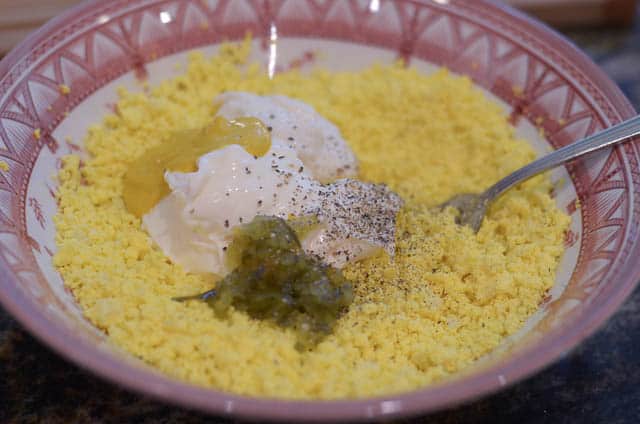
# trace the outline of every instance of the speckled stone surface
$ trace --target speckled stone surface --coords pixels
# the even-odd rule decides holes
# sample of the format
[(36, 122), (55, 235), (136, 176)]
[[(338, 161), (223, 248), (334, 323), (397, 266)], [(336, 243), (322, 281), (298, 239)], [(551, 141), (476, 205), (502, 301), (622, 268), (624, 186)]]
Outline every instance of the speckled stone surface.
[[(539, 374), (497, 394), (457, 408), (427, 417), (418, 417), (405, 423), (577, 423), (640, 423), (640, 290), (636, 290), (614, 317), (595, 335), (566, 357)], [(99, 379), (60, 358), (29, 335), (0, 308), (0, 423), (227, 423), (231, 422), (162, 404), (122, 390)], [(581, 32), (567, 34), (600, 64), (621, 86), (636, 108), (640, 111), (640, 18), (634, 29)]]

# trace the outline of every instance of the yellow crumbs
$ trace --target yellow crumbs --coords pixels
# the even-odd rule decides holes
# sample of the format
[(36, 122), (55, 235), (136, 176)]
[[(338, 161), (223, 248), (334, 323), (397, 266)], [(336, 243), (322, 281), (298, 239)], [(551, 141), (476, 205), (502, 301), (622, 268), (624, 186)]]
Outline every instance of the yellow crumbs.
[[(77, 156), (68, 156), (59, 175), (59, 210), (56, 219), (58, 252), (53, 261), (92, 323), (107, 333), (111, 341), (175, 378), (246, 395), (293, 398), (327, 398), (360, 397), (409, 390), (447, 378), (496, 348), (504, 338), (522, 327), (553, 283), (562, 248), (563, 234), (570, 221), (549, 196), (551, 185), (546, 176), (537, 177), (509, 192), (493, 206), (478, 235), (455, 224), (452, 210), (440, 214), (429, 209), (456, 193), (479, 191), (535, 157), (527, 142), (517, 139), (502, 110), (464, 77), (453, 76), (443, 70), (429, 76), (398, 66), (373, 66), (358, 72), (284, 72), (272, 80), (255, 64), (246, 64), (249, 44), (238, 45), (225, 45), (214, 58), (192, 54), (185, 74), (164, 82), (146, 94), (121, 91), (118, 112), (91, 128), (84, 143), (91, 157), (81, 166)], [(338, 126), (360, 160), (362, 180), (387, 184), (407, 202), (398, 217), (397, 254), (393, 260), (380, 256), (349, 266), (344, 272), (355, 284), (356, 298), (331, 335), (310, 352), (297, 352), (294, 333), (234, 311), (227, 319), (217, 319), (211, 309), (202, 302), (177, 303), (170, 298), (209, 290), (213, 283), (205, 277), (188, 274), (167, 259), (141, 227), (140, 220), (127, 212), (122, 201), (122, 177), (130, 163), (170, 132), (207, 125), (215, 113), (212, 98), (226, 90), (284, 94), (307, 102)]]

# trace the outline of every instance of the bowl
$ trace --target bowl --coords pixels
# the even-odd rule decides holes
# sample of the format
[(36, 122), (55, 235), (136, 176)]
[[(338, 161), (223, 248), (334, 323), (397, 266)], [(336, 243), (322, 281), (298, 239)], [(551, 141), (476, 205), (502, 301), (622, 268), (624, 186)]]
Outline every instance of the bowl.
[(573, 219), (566, 235), (566, 251), (558, 271), (556, 284), (524, 329), (506, 341), (498, 351), (455, 379), (415, 391), (368, 399), (325, 401), (295, 401), (249, 398), (175, 381), (112, 346), (104, 336), (87, 322), (51, 263), (55, 247), (55, 183), (52, 179), (63, 155), (83, 150), (80, 141), (91, 123), (98, 122), (116, 101), (115, 86), (139, 90), (141, 78), (153, 84), (175, 74), (175, 64), (185, 62), (187, 50), (197, 48), (211, 53), (221, 41), (240, 39), (250, 30), (255, 36), (256, 58), (264, 63), (267, 71), (319, 65), (335, 70), (354, 69), (376, 62), (401, 59), (427, 73), (442, 65), (457, 73), (465, 74), (505, 108), (519, 135), (528, 139), (541, 154), (550, 146), (557, 148), (636, 114), (618, 88), (582, 53), (556, 33), (524, 15), (491, 1), (419, 0), (378, 1), (248, 0), (120, 0), (105, 2), (87, 1), (54, 19), (25, 40), (0, 62), (0, 153), (4, 169), (0, 173), (0, 299), (4, 307), (35, 336), (69, 360), (121, 386), (169, 402), (215, 414), (254, 419), (336, 421), (396, 418), (435, 411), (493, 392), (530, 375), (568, 352), (604, 322), (630, 293), (640, 276), (638, 234), (640, 215), (640, 145), (637, 140), (592, 155), (553, 171), (557, 202)]

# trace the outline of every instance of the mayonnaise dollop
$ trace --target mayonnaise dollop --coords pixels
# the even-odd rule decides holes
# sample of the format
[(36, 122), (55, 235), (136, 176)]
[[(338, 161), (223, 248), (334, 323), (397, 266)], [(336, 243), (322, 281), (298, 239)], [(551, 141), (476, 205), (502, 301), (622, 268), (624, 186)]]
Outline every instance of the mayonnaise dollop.
[[(263, 157), (255, 157), (238, 145), (230, 145), (203, 155), (198, 161), (198, 171), (189, 173), (165, 172), (165, 179), (172, 192), (143, 217), (143, 226), (168, 257), (190, 272), (224, 274), (230, 271), (225, 264), (225, 252), (232, 239), (233, 227), (249, 222), (257, 215), (272, 215), (287, 219), (293, 216), (316, 216), (320, 225), (301, 240), (303, 250), (318, 256), (325, 262), (340, 268), (348, 262), (363, 259), (381, 248), (394, 255), (395, 216), (402, 204), (401, 199), (384, 185), (371, 184), (351, 179), (340, 179), (329, 184), (322, 184), (323, 179), (351, 172), (356, 169), (355, 157), (346, 158), (344, 148), (334, 149), (335, 145), (321, 145), (327, 137), (303, 136), (316, 131), (321, 118), (314, 110), (298, 107), (311, 116), (296, 122), (296, 131), (303, 143), (295, 143), (278, 138), (283, 133), (273, 125), (271, 148)], [(301, 158), (300, 150), (329, 151), (324, 158), (309, 157), (305, 160)], [(282, 104), (288, 101), (304, 104), (281, 96), (262, 105), (272, 112), (274, 103)], [(345, 141), (331, 130), (335, 140)], [(327, 157), (336, 159), (333, 163)]]

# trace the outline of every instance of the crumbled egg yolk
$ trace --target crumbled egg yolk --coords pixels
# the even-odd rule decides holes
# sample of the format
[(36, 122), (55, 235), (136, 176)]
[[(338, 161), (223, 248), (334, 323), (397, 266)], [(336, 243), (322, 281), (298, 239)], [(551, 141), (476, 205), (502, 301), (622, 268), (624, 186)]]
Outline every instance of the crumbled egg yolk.
[[(91, 128), (84, 143), (91, 156), (81, 169), (78, 156), (68, 156), (59, 175), (59, 211), (55, 218), (58, 251), (53, 260), (90, 321), (106, 333), (112, 342), (176, 378), (245, 395), (292, 398), (336, 398), (369, 396), (414, 389), (443, 379), (470, 366), (522, 326), (554, 282), (556, 268), (563, 251), (562, 239), (570, 219), (558, 209), (549, 194), (551, 184), (546, 176), (537, 177), (508, 192), (491, 209), (478, 235), (455, 224), (451, 212), (435, 213), (429, 208), (456, 193), (479, 191), (535, 157), (525, 141), (517, 139), (502, 110), (476, 89), (468, 78), (452, 76), (443, 70), (428, 77), (411, 68), (376, 65), (358, 72), (313, 71), (309, 76), (290, 70), (270, 80), (257, 65), (246, 63), (250, 44), (225, 45), (212, 59), (192, 53), (186, 73), (152, 88), (148, 94), (121, 91), (118, 112)], [(309, 353), (295, 351), (295, 334), (233, 311), (228, 319), (217, 319), (205, 303), (174, 303), (172, 296), (208, 290), (212, 285), (206, 276), (189, 274), (167, 259), (141, 228), (139, 219), (127, 212), (122, 199), (122, 177), (129, 163), (169, 131), (202, 126), (216, 113), (210, 99), (227, 90), (283, 94), (305, 101), (338, 126), (360, 162), (360, 179), (385, 183), (402, 196), (406, 205), (398, 217), (395, 260), (383, 254), (347, 267), (344, 272), (355, 284), (355, 300), (332, 334)]]

